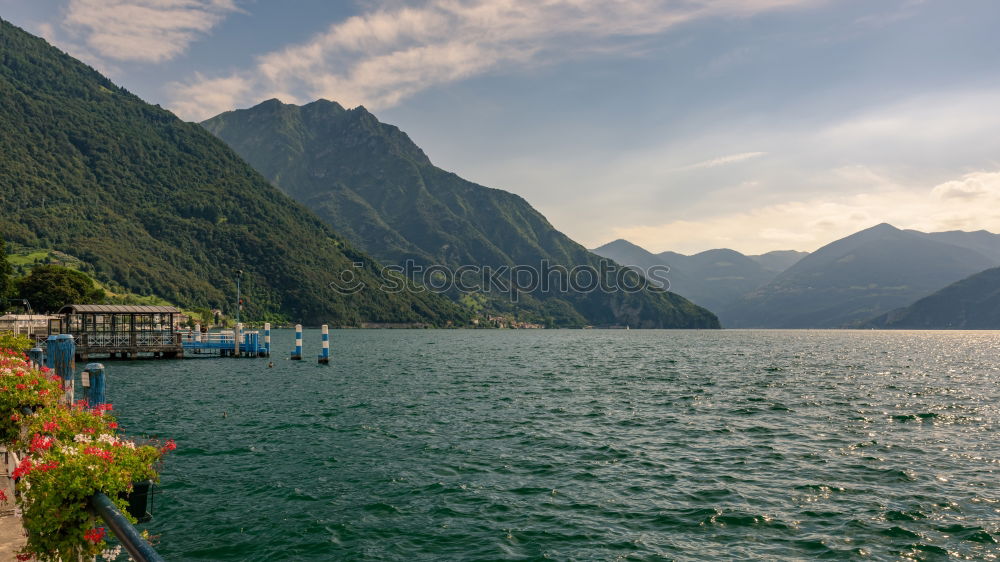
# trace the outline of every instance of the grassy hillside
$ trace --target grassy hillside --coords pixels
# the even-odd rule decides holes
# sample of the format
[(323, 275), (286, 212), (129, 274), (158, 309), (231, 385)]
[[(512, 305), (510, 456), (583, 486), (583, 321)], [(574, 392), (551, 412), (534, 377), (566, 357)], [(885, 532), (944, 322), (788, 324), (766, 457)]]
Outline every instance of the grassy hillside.
[[(139, 295), (157, 295), (183, 306), (230, 308), (237, 269), (245, 271), (244, 281), (255, 286), (255, 297), (247, 304), (249, 316), (270, 311), (307, 323), (358, 324), (362, 322), (461, 322), (464, 316), (458, 308), (433, 294), (405, 292), (390, 295), (375, 289), (377, 264), (336, 234), (317, 217), (273, 187), (225, 145), (197, 125), (183, 122), (156, 106), (149, 105), (80, 62), (4, 21), (0, 25), (0, 236), (29, 247), (50, 248), (70, 254), (89, 264), (96, 278), (113, 282)], [(370, 288), (346, 297), (330, 289), (342, 270), (352, 270), (355, 262), (363, 265), (355, 273)]]

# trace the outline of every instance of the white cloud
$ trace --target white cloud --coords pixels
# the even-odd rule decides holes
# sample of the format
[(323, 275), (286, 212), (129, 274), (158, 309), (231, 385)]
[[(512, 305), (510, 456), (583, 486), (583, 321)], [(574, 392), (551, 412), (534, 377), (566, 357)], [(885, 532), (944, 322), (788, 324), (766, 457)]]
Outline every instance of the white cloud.
[(766, 152), (746, 152), (742, 153), (729, 155), (714, 158), (679, 168), (676, 170), (691, 170), (712, 168), (753, 159), (758, 158), (767, 154)]
[[(389, 107), (416, 92), (510, 65), (543, 64), (555, 60), (604, 53), (621, 43), (658, 34), (680, 23), (708, 17), (744, 17), (768, 10), (812, 3), (816, 0), (431, 0), (418, 7), (382, 7), (334, 24), (306, 42), (261, 56), (254, 67), (234, 74), (252, 85), (243, 100), (246, 105), (260, 100), (260, 92), (279, 90), (293, 92), (302, 99), (331, 98), (349, 106), (362, 104), (375, 109)], [(198, 98), (189, 98), (179, 113), (187, 119), (201, 119), (212, 115), (210, 100), (198, 111)], [(217, 78), (198, 78), (173, 86), (177, 92), (201, 91), (197, 84)]]
[[(206, 34), (229, 14), (238, 10), (233, 0), (70, 0), (61, 27), (70, 37), (67, 42), (81, 41), (94, 56), (104, 59), (123, 61), (162, 62), (176, 57), (186, 51), (190, 44)], [(69, 46), (69, 50), (79, 52), (81, 48)]]
[(212, 79), (208, 79), (196, 73), (196, 81), (189, 85), (175, 86), (173, 107), (174, 111), (182, 115), (187, 114), (193, 114), (204, 111), (214, 115), (232, 109), (237, 101), (250, 90), (250, 83), (239, 76), (234, 76)]
[(814, 250), (834, 240), (882, 222), (888, 222), (900, 228), (910, 228), (928, 232), (950, 230), (989, 230), (1000, 233), (1000, 172), (983, 171), (967, 174), (958, 179), (920, 190), (910, 189), (862, 166), (831, 171), (831, 175), (867, 183), (873, 190), (849, 195), (832, 195), (757, 207), (745, 211), (721, 214), (694, 220), (678, 220), (663, 224), (618, 228), (614, 230), (614, 237), (627, 239), (654, 252), (668, 250), (694, 252), (716, 247), (730, 247), (748, 253), (758, 253), (778, 249)]

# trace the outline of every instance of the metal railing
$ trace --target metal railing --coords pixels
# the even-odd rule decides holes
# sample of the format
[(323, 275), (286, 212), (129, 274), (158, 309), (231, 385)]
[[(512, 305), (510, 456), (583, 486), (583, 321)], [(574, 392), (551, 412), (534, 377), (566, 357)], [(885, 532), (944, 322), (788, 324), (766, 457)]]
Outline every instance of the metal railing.
[(108, 496), (99, 492), (89, 498), (89, 504), (105, 522), (114, 534), (136, 562), (160, 562), (164, 560), (156, 551), (149, 542), (144, 539), (137, 530), (121, 512)]
[[(144, 539), (138, 531), (107, 495), (97, 492), (88, 499), (88, 503), (105, 522), (122, 545), (136, 562), (165, 562), (148, 541)], [(20, 410), (27, 416), (34, 415), (31, 407), (25, 406)]]

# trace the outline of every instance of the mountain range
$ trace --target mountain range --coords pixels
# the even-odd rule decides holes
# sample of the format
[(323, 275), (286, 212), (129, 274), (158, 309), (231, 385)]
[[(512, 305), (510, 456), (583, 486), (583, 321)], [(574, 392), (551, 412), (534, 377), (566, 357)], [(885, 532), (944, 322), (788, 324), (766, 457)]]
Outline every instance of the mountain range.
[[(237, 272), (242, 270), (247, 317), (274, 317), (314, 324), (357, 325), (366, 322), (465, 324), (467, 313), (439, 295), (410, 291), (391, 293), (378, 290), (380, 266), (302, 206), (273, 187), (227, 146), (196, 124), (183, 122), (169, 112), (149, 104), (44, 41), (0, 19), (0, 236), (25, 247), (59, 250), (82, 260), (96, 277), (142, 295), (156, 295), (185, 307), (218, 307), (232, 311)], [(351, 295), (332, 290), (342, 270), (351, 270), (366, 288)]]
[[(603, 260), (558, 231), (524, 199), (512, 193), (479, 185), (434, 166), (426, 154), (401, 129), (381, 122), (363, 107), (346, 109), (336, 102), (320, 100), (301, 106), (269, 100), (251, 108), (223, 113), (202, 123), (207, 130), (218, 136), (281, 190), (304, 205), (357, 246), (386, 264), (455, 269), (462, 267), (561, 269), (568, 271), (583, 267), (598, 271)], [(515, 302), (509, 295), (481, 283), (473, 284), (475, 291), (453, 291), (450, 295), (476, 314), (514, 314), (519, 318), (556, 326), (625, 325), (636, 327), (718, 327), (715, 315), (670, 292), (651, 290), (632, 292), (592, 290), (525, 290)]]
[(808, 255), (800, 252), (773, 252), (759, 256), (745, 256), (730, 249), (712, 250), (691, 256), (668, 252), (654, 254), (624, 240), (616, 240), (593, 251), (599, 254), (642, 269), (657, 265), (668, 265), (671, 271), (666, 275), (673, 290), (716, 312), (725, 328), (815, 328), (880, 327), (899, 328), (1000, 327), (1000, 322), (991, 322), (991, 304), (997, 293), (990, 284), (997, 274), (983, 271), (1000, 264), (1000, 236), (986, 231), (967, 232), (959, 231), (927, 233), (880, 224), (833, 242)]
[[(693, 302), (714, 311), (724, 310), (726, 306), (748, 293), (764, 285), (807, 254), (795, 251), (775, 251), (760, 255), (747, 256), (731, 249), (715, 249), (688, 256), (670, 251), (654, 254), (628, 241), (619, 239), (592, 250), (596, 254), (645, 271), (657, 266), (670, 268), (666, 275), (671, 290), (688, 298)], [(720, 316), (720, 320), (726, 325), (725, 318)]]
[(827, 328), (856, 326), (884, 313), (910, 304), (955, 281), (1000, 264), (997, 258), (979, 248), (987, 240), (975, 233), (925, 233), (901, 230), (888, 224), (880, 224), (824, 246), (799, 261), (766, 285), (755, 290), (720, 311), (729, 327)]
[(980, 272), (950, 285), (906, 307), (894, 310), (880, 316), (866, 323), (864, 327), (895, 329), (1000, 329), (1000, 266)]

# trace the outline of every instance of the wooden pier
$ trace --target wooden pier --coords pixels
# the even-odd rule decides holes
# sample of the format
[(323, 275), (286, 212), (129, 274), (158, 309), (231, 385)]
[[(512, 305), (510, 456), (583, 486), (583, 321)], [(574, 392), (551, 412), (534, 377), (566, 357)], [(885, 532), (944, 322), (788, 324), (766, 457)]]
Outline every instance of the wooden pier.
[(195, 330), (179, 329), (174, 322), (182, 314), (180, 310), (169, 306), (91, 305), (67, 305), (60, 310), (59, 314), (48, 322), (47, 334), (35, 334), (39, 347), (46, 347), (48, 336), (67, 334), (73, 337), (76, 360), (84, 362), (97, 355), (105, 356), (110, 359), (165, 358), (182, 358), (186, 355), (214, 355), (224, 357), (270, 357), (270, 324), (265, 324), (263, 333), (256, 331), (245, 331), (240, 323), (235, 330), (202, 333), (197, 326)]
[(110, 358), (135, 359), (142, 355), (154, 357), (176, 358), (183, 357), (184, 351), (180, 333), (175, 329), (174, 321), (181, 313), (178, 309), (168, 306), (98, 305), (74, 305), (64, 306), (58, 313), (59, 319), (50, 321), (48, 334), (71, 334), (75, 340), (77, 361), (85, 361), (95, 355), (105, 355)]

